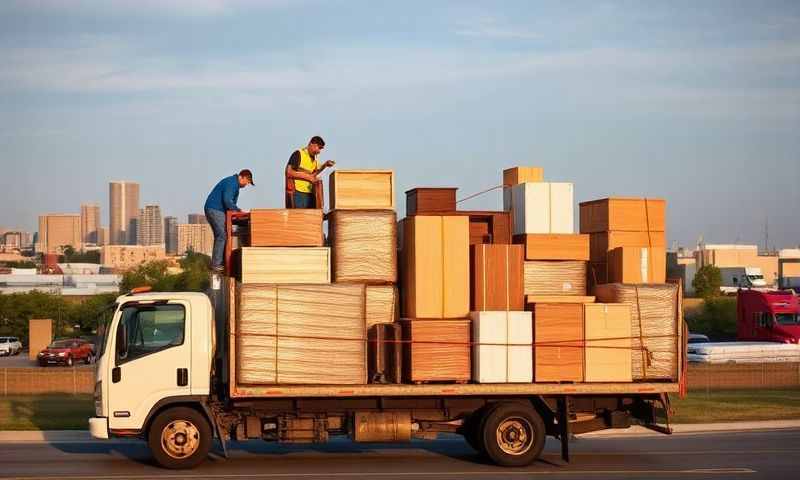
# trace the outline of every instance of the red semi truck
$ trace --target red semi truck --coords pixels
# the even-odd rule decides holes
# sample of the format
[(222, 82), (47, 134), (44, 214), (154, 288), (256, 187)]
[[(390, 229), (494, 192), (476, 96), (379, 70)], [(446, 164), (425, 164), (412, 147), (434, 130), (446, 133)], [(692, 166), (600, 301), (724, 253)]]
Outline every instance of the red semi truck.
[(797, 296), (788, 291), (770, 291), (766, 292), (751, 290), (739, 290), (737, 296), (737, 338), (741, 341), (761, 341), (797, 344), (800, 340), (800, 303)]

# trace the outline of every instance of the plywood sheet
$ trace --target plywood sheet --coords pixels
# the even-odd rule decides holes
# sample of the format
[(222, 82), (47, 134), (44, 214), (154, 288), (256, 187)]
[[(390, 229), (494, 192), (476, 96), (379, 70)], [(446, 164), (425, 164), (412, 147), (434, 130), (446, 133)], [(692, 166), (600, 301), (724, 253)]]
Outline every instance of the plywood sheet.
[(243, 283), (278, 284), (321, 284), (330, 283), (330, 249), (326, 247), (243, 247), (239, 253), (241, 263), (239, 280)]
[(543, 180), (543, 167), (531, 167), (519, 166), (506, 169), (503, 172), (503, 185), (507, 187), (523, 183), (542, 182)]
[(403, 316), (411, 318), (465, 318), (469, 311), (469, 239), (468, 221), (467, 217), (449, 216), (414, 216), (405, 218), (403, 227), (404, 237), (402, 255), (402, 266)]
[(536, 382), (582, 382), (584, 378), (584, 354), (583, 305), (577, 304), (535, 304), (533, 316), (534, 346), (533, 350), (534, 364), (534, 377)]
[(612, 197), (610, 198), (580, 203), (580, 233), (592, 233), (610, 231), (625, 231), (634, 232), (651, 231), (665, 232), (665, 222), (666, 200), (660, 199)]
[(584, 304), (585, 358), (585, 382), (632, 382), (632, 373), (631, 348), (632, 344), (631, 331), (630, 306), (623, 304)]
[(332, 252), (333, 281), (337, 283), (356, 283), (379, 284), (393, 283), (397, 282), (396, 213), (390, 210), (335, 210), (329, 214), (329, 235)]
[(253, 209), (250, 213), (250, 247), (289, 247), (306, 246), (311, 247), (324, 245), (322, 228), (323, 216), (322, 210), (314, 209)]
[(524, 306), (523, 277), (523, 250), (521, 245), (490, 245), (483, 244), (470, 246), (471, 266), (471, 310), (476, 311), (490, 310), (495, 311), (522, 311)]
[(456, 210), (456, 194), (457, 188), (416, 188), (406, 191), (406, 215), (410, 216), (415, 215), (442, 215), (447, 214)]
[(374, 324), (381, 323), (390, 323), (395, 321), (399, 313), (399, 301), (397, 287), (393, 285), (384, 285), (380, 286), (368, 285), (366, 288), (366, 322), (368, 327)]
[(395, 210), (394, 191), (394, 181), (393, 172), (389, 170), (337, 170), (330, 175), (330, 210), (341, 209), (386, 209)]
[(590, 234), (590, 260), (593, 262), (607, 262), (607, 251), (620, 247), (633, 247), (662, 248), (666, 248), (666, 238), (664, 232), (635, 232), (614, 231), (608, 232), (594, 233)]
[(618, 247), (608, 252), (608, 279), (608, 283), (666, 283), (666, 250), (661, 247), (648, 248), (636, 247)]
[(574, 233), (573, 192), (573, 183), (560, 183), (542, 182), (540, 183), (524, 183), (511, 187), (511, 195), (504, 201), (508, 204), (510, 198), (510, 205), (504, 205), (505, 209), (511, 211), (512, 221), (512, 231), (513, 235), (533, 233), (561, 233), (570, 234)]
[(632, 361), (632, 372), (634, 380), (657, 380), (676, 379), (678, 372), (678, 346), (680, 342), (680, 332), (678, 319), (679, 287), (673, 284), (656, 285), (624, 284), (616, 283), (612, 284), (598, 285), (595, 289), (598, 301), (604, 303), (623, 303), (629, 305), (631, 309)]
[(524, 295), (533, 295), (586, 296), (586, 262), (580, 261), (524, 261)]
[(513, 243), (524, 245), (525, 249), (525, 260), (571, 260), (588, 261), (590, 258), (590, 239), (589, 235), (581, 234), (524, 234), (513, 236)]
[(467, 381), (471, 378), (470, 355), (470, 319), (446, 320), (405, 319), (400, 322), (403, 327), (403, 338), (405, 343), (403, 372), (407, 383), (443, 381)]

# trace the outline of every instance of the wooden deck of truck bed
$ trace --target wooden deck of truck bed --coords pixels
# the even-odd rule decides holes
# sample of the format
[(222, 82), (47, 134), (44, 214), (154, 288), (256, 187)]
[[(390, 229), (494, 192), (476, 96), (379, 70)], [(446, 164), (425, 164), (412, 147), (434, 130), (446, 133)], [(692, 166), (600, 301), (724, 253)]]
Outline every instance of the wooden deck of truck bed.
[(253, 386), (231, 385), (230, 393), (232, 398), (240, 399), (253, 398), (263, 398), (378, 397), (443, 397), (474, 396), (524, 396), (547, 395), (612, 395), (678, 393), (679, 383), (666, 382), (664, 383), (605, 383), (551, 384), (538, 383), (528, 384), (427, 384), (417, 385), (395, 384), (390, 385), (380, 384), (354, 385), (265, 385)]

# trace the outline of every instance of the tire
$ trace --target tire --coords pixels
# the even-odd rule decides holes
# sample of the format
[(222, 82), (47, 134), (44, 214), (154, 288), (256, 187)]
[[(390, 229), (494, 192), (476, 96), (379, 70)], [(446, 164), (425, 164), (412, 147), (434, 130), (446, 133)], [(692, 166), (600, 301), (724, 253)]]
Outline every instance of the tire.
[(72, 367), (73, 365), (73, 361), (72, 357), (67, 357), (67, 358), (65, 362), (67, 367)]
[(88, 365), (93, 363), (93, 359), (91, 354), (89, 354), (85, 357), (84, 362), (84, 363)]
[(466, 420), (462, 433), (468, 445), (481, 455), (485, 455), (485, 449), (482, 440), (481, 432), (483, 422), (488, 412), (496, 406), (495, 404), (488, 404), (473, 412)]
[(499, 404), (488, 412), (484, 418), (481, 428), (481, 437), (484, 451), (487, 457), (497, 465), (509, 467), (520, 467), (529, 465), (539, 457), (545, 444), (545, 427), (542, 418), (530, 404), (519, 402), (505, 402)]
[(172, 469), (186, 469), (195, 467), (205, 460), (211, 447), (212, 441), (212, 430), (204, 415), (189, 407), (175, 407), (164, 411), (155, 418), (148, 431), (148, 445), (155, 460), (162, 467)]

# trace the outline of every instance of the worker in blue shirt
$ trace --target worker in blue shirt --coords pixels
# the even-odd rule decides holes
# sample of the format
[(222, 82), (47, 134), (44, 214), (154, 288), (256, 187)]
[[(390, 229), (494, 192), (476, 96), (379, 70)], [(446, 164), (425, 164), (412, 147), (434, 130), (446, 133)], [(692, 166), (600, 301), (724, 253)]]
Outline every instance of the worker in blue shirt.
[(226, 239), (226, 211), (242, 211), (237, 205), (239, 190), (249, 185), (254, 185), (252, 173), (249, 169), (243, 169), (237, 174), (224, 178), (217, 183), (208, 196), (204, 206), (205, 214), (214, 234), (214, 243), (212, 252), (211, 267), (212, 271), (218, 273), (224, 271), (223, 261)]

